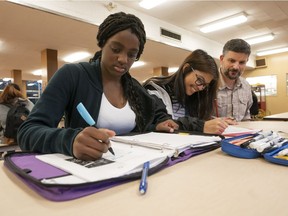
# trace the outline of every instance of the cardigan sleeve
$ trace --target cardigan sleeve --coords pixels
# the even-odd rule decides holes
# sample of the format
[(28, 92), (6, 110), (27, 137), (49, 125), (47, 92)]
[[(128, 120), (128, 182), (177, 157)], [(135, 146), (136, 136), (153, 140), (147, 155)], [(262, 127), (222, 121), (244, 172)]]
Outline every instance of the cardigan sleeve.
[(204, 128), (205, 121), (200, 119), (196, 117), (184, 116), (186, 117), (182, 117), (178, 118), (176, 122), (179, 124), (179, 129), (181, 130), (192, 131), (196, 131), (203, 132)]
[(74, 84), (72, 70), (73, 68), (68, 66), (64, 66), (57, 71), (49, 82), (42, 95), (35, 105), (27, 119), (18, 129), (17, 140), (21, 150), (45, 153), (54, 153), (56, 152), (68, 155), (72, 155), (72, 144), (76, 135), (82, 130), (79, 128), (59, 128), (57, 127), (64, 114), (65, 110), (68, 106), (73, 95)]

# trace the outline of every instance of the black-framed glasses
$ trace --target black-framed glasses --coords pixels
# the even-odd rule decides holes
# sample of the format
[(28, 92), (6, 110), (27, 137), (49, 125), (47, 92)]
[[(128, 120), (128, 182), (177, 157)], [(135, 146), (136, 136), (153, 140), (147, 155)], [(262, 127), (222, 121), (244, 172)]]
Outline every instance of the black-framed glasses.
[(201, 86), (203, 87), (203, 91), (209, 84), (210, 83), (206, 83), (205, 78), (202, 76), (197, 74), (192, 66), (190, 66), (192, 71), (195, 72), (196, 78), (195, 83), (197, 86)]

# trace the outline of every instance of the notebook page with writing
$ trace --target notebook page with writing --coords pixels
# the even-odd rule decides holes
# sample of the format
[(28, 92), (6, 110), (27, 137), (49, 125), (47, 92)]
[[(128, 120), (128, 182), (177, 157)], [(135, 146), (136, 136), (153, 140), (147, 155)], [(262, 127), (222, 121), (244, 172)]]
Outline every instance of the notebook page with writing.
[(158, 150), (142, 147), (136, 146), (124, 145), (120, 143), (113, 143), (113, 149), (115, 153), (115, 156), (108, 152), (104, 154), (100, 159), (93, 161), (84, 161), (78, 160), (72, 157), (61, 154), (48, 154), (35, 156), (40, 160), (63, 170), (71, 174), (70, 176), (60, 177), (52, 179), (44, 179), (41, 183), (52, 184), (58, 183), (61, 184), (73, 184), (78, 183), (98, 181), (119, 177), (133, 173), (141, 171), (144, 163), (150, 160), (150, 168), (155, 167), (173, 155), (174, 151), (165, 150), (165, 151)]

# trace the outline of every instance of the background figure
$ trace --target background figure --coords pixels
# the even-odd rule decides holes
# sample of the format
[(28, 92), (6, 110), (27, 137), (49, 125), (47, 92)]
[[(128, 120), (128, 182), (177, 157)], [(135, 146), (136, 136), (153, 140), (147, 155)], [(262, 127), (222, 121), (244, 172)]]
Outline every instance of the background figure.
[(220, 76), (219, 85), (217, 93), (217, 97), (218, 113), (219, 117), (231, 117), (236, 119), (236, 121), (248, 120), (251, 118), (249, 109), (252, 105), (252, 99), (251, 86), (245, 79), (241, 77), (245, 69), (251, 52), (249, 44), (245, 41), (241, 39), (232, 39), (225, 44), (223, 48), (223, 52), (220, 58)]
[(250, 108), (250, 112), (251, 116), (257, 116), (259, 112), (259, 109), (258, 100), (257, 96), (253, 90), (252, 91), (252, 98), (253, 102), (251, 107)]
[[(65, 65), (57, 71), (49, 82), (28, 118), (19, 129), (18, 139), (21, 149), (26, 150), (45, 153), (61, 153), (85, 160), (94, 160), (100, 158), (102, 154), (107, 152), (110, 146), (109, 137), (130, 132), (159, 131), (173, 132), (178, 126), (167, 113), (164, 104), (157, 104), (155, 99), (149, 95), (137, 80), (131, 77), (129, 70), (133, 63), (141, 57), (146, 40), (146, 35), (143, 24), (140, 19), (133, 15), (120, 12), (108, 16), (99, 27), (97, 35), (98, 46), (102, 49), (88, 62)], [(81, 116), (76, 107), (81, 101), (95, 121), (97, 127), (90, 127)], [(65, 114), (65, 128), (56, 128), (64, 114)]]
[(219, 76), (217, 66), (213, 58), (204, 51), (200, 49), (194, 51), (188, 56), (186, 58), (175, 73), (169, 76), (161, 77), (153, 77), (147, 80), (143, 85), (148, 91), (152, 95), (156, 96), (161, 99), (166, 106), (168, 113), (179, 123), (180, 129), (205, 132), (206, 133), (214, 133), (221, 134), (227, 126), (226, 122), (220, 118), (211, 120), (213, 109), (213, 102), (216, 96), (217, 84)]
[(14, 142), (16, 140), (12, 140), (4, 137), (4, 132), (6, 128), (6, 122), (8, 111), (14, 106), (18, 103), (24, 104), (27, 109), (31, 111), (34, 105), (29, 99), (24, 97), (20, 90), (20, 88), (17, 84), (11, 83), (4, 88), (4, 89), (1, 95), (0, 96), (0, 116), (1, 132), (0, 134), (2, 143), (6, 143), (9, 144)]

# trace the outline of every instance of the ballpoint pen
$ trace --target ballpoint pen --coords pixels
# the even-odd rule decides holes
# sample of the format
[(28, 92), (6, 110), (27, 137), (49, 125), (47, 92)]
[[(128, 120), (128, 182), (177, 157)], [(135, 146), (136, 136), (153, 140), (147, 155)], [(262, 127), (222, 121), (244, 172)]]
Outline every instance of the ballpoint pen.
[(146, 193), (148, 184), (147, 179), (149, 168), (150, 162), (148, 162), (150, 161), (146, 162), (143, 164), (143, 168), (142, 175), (139, 187), (139, 190), (141, 194), (145, 194)]
[[(95, 121), (93, 119), (87, 110), (81, 102), (77, 105), (77, 109), (80, 114), (84, 120), (85, 120), (88, 125), (89, 123), (89, 125), (94, 127), (97, 128), (96, 125)], [(112, 147), (109, 147), (108, 149), (110, 153), (112, 153), (114, 156), (115, 154), (113, 150)]]

